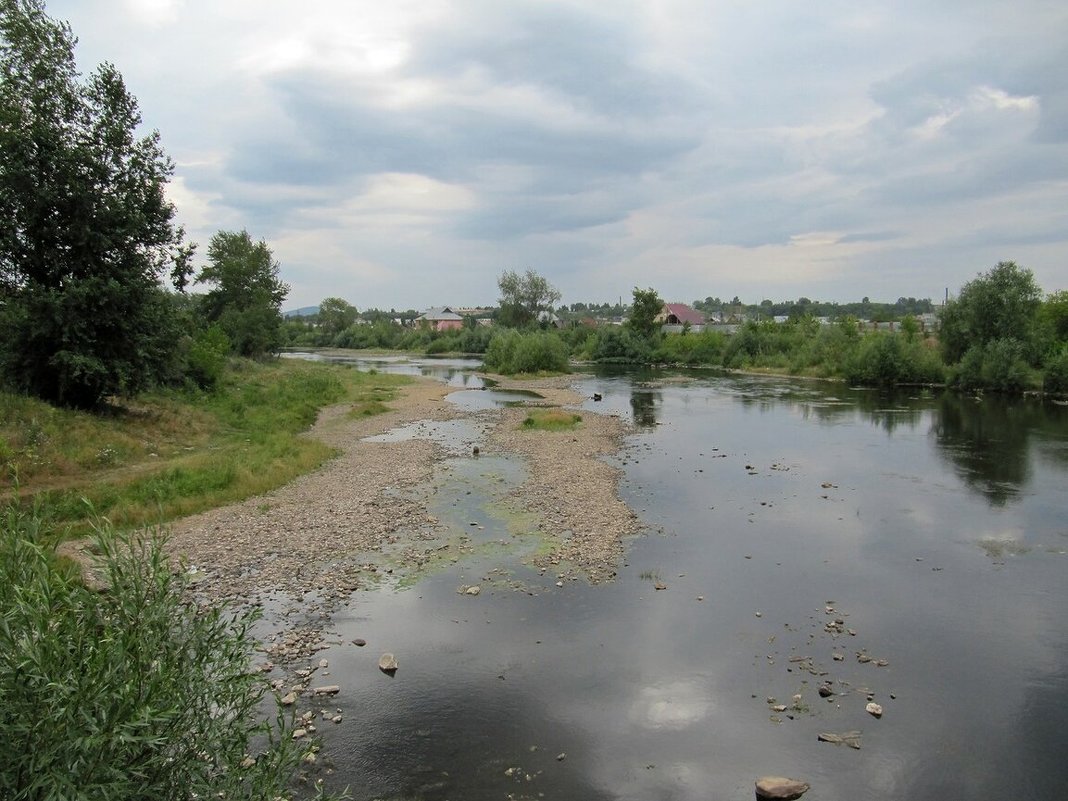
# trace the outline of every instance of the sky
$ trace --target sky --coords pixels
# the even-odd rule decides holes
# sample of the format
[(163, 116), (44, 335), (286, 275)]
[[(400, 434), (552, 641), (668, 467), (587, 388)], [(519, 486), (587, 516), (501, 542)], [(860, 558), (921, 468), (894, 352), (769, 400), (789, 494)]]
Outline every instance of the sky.
[(941, 298), (1005, 259), (1032, 270), (1044, 291), (1068, 290), (1068, 4), (1060, 0), (848, 0), (611, 0), (306, 0), (51, 0), (48, 13), (71, 24), (83, 73), (105, 60), (115, 64), (176, 166), (168, 191), (202, 264), (214, 232), (244, 230), (268, 243), (290, 288), (287, 310), (339, 296), (361, 309), (494, 305), (502, 271), (534, 269), (562, 292), (562, 302), (615, 302), (649, 286), (670, 302), (737, 295), (743, 301)]

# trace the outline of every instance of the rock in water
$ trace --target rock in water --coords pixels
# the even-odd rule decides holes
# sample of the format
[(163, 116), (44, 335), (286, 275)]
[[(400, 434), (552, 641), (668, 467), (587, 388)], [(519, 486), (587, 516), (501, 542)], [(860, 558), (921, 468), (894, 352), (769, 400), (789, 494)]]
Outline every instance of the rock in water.
[(877, 718), (879, 718), (883, 715), (883, 710), (882, 706), (873, 702), (867, 704), (865, 708), (868, 713)]
[(787, 801), (800, 798), (804, 793), (810, 789), (810, 785), (797, 779), (770, 776), (761, 778), (755, 782), (756, 799), (778, 799)]
[(379, 660), (379, 667), (381, 671), (390, 674), (395, 673), (398, 668), (398, 661), (392, 653), (384, 653)]

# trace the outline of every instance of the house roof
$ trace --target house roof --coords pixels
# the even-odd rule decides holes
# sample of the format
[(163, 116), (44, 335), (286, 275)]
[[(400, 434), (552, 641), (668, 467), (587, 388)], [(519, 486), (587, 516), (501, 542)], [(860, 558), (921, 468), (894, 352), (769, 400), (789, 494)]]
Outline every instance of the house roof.
[(417, 319), (431, 321), (462, 321), (464, 317), (455, 313), (448, 307), (437, 307), (428, 310)]
[(665, 318), (673, 315), (679, 320), (680, 324), (688, 322), (691, 324), (704, 324), (706, 321), (704, 315), (685, 304), (677, 303), (665, 303), (662, 313)]

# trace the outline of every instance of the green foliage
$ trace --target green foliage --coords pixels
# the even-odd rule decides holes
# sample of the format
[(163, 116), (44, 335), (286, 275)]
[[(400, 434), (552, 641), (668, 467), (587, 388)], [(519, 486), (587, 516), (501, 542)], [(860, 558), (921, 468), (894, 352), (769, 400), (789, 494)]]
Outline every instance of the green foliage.
[(183, 230), (172, 223), (176, 211), (163, 192), (173, 170), (155, 132), (138, 138), (141, 116), (117, 69), (104, 63), (85, 81), (78, 75), (74, 54), (75, 39), (68, 26), (48, 17), (40, 0), (1, 0), (0, 9), (0, 279), (0, 375), (11, 387), (69, 407), (90, 408), (110, 394), (130, 395), (155, 382), (169, 368), (178, 338), (159, 281), (168, 274), (176, 287), (185, 287), (192, 248), (183, 244)]
[(941, 348), (945, 361), (950, 364), (960, 361), (972, 347), (984, 348), (990, 342), (1001, 339), (1011, 339), (1019, 343), (1025, 358), (1036, 365), (1041, 355), (1037, 338), (1037, 315), (1041, 302), (1041, 292), (1031, 272), (1011, 262), (1001, 262), (989, 271), (964, 285), (957, 300), (948, 303), (942, 313), (940, 335)]
[(908, 340), (903, 336), (891, 333), (873, 333), (863, 338), (845, 366), (845, 376), (851, 383), (880, 386), (913, 383), (939, 383), (944, 380), (943, 369), (937, 353), (922, 343)]
[(208, 251), (209, 263), (197, 275), (196, 282), (214, 284), (213, 288), (203, 297), (203, 313), (208, 322), (217, 322), (228, 336), (236, 353), (255, 358), (277, 350), (281, 343), (281, 306), (290, 288), (278, 279), (279, 266), (264, 241), (254, 242), (247, 231), (237, 232), (220, 231), (213, 236)]
[(647, 338), (652, 338), (657, 332), (659, 328), (656, 318), (663, 310), (664, 303), (653, 287), (643, 290), (635, 287), (632, 294), (633, 300), (629, 316), (626, 325), (638, 335)]
[(329, 297), (320, 302), (317, 318), (320, 330), (324, 343), (331, 340), (343, 331), (354, 324), (358, 313), (356, 308), (343, 299), (335, 297)]
[(729, 339), (724, 333), (707, 330), (697, 334), (689, 333), (682, 335), (668, 335), (661, 338), (658, 343), (653, 360), (658, 363), (687, 365), (694, 366), (720, 364)]
[(190, 380), (201, 389), (211, 390), (219, 383), (224, 371), (231, 344), (221, 326), (215, 324), (198, 333), (193, 337), (186, 356), (187, 373)]
[(1043, 386), (1043, 390), (1048, 393), (1063, 394), (1068, 393), (1068, 348), (1064, 348), (1060, 352), (1049, 359), (1046, 364)]
[(1039, 310), (1039, 321), (1047, 338), (1052, 342), (1058, 344), (1068, 343), (1068, 289), (1050, 294), (1042, 304)]
[(523, 327), (535, 323), (540, 312), (551, 312), (562, 296), (546, 279), (529, 267), (523, 275), (509, 270), (502, 273), (498, 279), (498, 285), (501, 295), (497, 322), (508, 327)]
[(1035, 380), (1025, 357), (1026, 349), (1021, 341), (1008, 337), (990, 340), (983, 345), (976, 344), (969, 348), (951, 375), (951, 384), (967, 390), (984, 389), (1007, 392), (1017, 392), (1028, 388)]
[(525, 373), (530, 374), (542, 372), (568, 372), (568, 350), (562, 339), (555, 332), (535, 332), (523, 333), (508, 329), (495, 333), (490, 341), (485, 353), (484, 362), (487, 369), (506, 375)]
[(14, 801), (133, 799), (184, 801), (191, 798), (257, 799), (289, 797), (288, 785), (300, 762), (302, 747), (292, 740), (290, 724), (280, 713), (274, 722), (262, 720), (262, 703), (270, 696), (266, 677), (252, 668), (254, 612), (221, 608), (199, 609), (184, 598), (182, 581), (169, 571), (159, 533), (147, 532), (128, 538), (116, 537), (106, 526), (99, 529), (95, 545), (102, 556), (109, 592), (92, 592), (77, 579), (54, 570), (47, 552), (40, 544), (41, 518), (8, 510), (0, 532), (0, 733), (6, 753), (0, 764), (0, 797)]
[(622, 326), (606, 326), (597, 330), (596, 334), (587, 340), (584, 353), (590, 360), (603, 363), (652, 363), (653, 349), (649, 339), (640, 335), (630, 328)]

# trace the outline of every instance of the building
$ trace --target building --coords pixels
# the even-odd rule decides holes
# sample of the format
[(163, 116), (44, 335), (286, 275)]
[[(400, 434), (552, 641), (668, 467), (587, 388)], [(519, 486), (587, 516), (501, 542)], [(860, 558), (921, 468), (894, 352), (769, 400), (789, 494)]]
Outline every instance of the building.
[(418, 317), (416, 321), (418, 325), (426, 325), (435, 331), (457, 330), (462, 328), (464, 318), (448, 307), (442, 307), (438, 308), (433, 308), (428, 310)]

